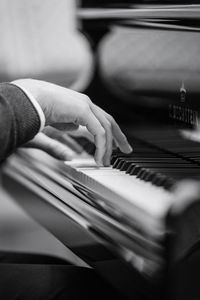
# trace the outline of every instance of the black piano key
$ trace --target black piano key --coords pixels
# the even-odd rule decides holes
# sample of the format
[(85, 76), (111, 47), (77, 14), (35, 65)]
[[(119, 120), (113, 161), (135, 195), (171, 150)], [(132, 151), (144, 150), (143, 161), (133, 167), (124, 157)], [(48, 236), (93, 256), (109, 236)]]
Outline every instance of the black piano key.
[(133, 159), (128, 158), (127, 160), (125, 159), (121, 160), (119, 164), (118, 162), (117, 168), (121, 170), (122, 171), (126, 171), (131, 163), (135, 163), (140, 165), (141, 164), (149, 164), (154, 165), (158, 164), (163, 166), (167, 166), (184, 165), (184, 166), (189, 164), (189, 162), (185, 162), (184, 164), (183, 160), (173, 159), (174, 160), (168, 159), (166, 159), (162, 160), (161, 158), (155, 159), (154, 160), (150, 158), (151, 159), (145, 159), (143, 158), (139, 159), (131, 158)]
[(155, 172), (149, 171), (145, 174), (147, 175), (142, 179), (147, 182), (152, 182), (152, 181), (154, 177), (155, 176), (156, 176)]
[(129, 154), (125, 155), (123, 155), (120, 151), (120, 154), (113, 154), (111, 157), (111, 164), (112, 166), (116, 165), (119, 161), (121, 159), (125, 159), (131, 156)]
[(158, 186), (163, 186), (166, 179), (167, 178), (163, 175), (159, 173), (156, 173), (151, 182), (155, 185)]
[[(197, 153), (197, 156), (200, 152), (200, 143), (196, 141), (189, 140), (184, 138), (183, 137), (177, 130), (173, 129), (168, 130), (161, 128), (163, 129), (156, 129), (155, 131), (151, 130), (143, 130), (139, 132), (139, 136), (137, 132), (135, 136), (138, 136), (154, 146), (158, 146), (161, 150), (166, 151), (171, 151), (174, 155), (178, 154), (178, 155), (183, 157), (184, 158), (193, 160), (193, 158)], [(200, 163), (200, 161), (194, 159), (194, 163)]]
[(113, 168), (117, 168), (121, 160), (121, 158), (117, 157), (119, 158), (116, 158), (113, 164)]
[(146, 171), (144, 168), (141, 168), (138, 172), (136, 176), (136, 178), (142, 179), (140, 178), (142, 178), (142, 174), (143, 176)]
[[(133, 164), (130, 166), (132, 167), (129, 173), (131, 175), (137, 175), (138, 173), (141, 169), (141, 167), (137, 165)], [(128, 170), (127, 171), (128, 173)]]
[(182, 169), (176, 168), (172, 169), (168, 168), (156, 168), (152, 167), (152, 171), (153, 170), (156, 172), (154, 173), (159, 173), (163, 174), (168, 177), (174, 178), (174, 179), (178, 180), (186, 178), (200, 178), (199, 169), (195, 169), (189, 168), (190, 169), (180, 168)]
[[(177, 134), (172, 133), (164, 134), (161, 130), (159, 138), (156, 131), (151, 135), (146, 134), (147, 141), (153, 144), (148, 144), (144, 142), (133, 140), (132, 144), (135, 145), (133, 153), (130, 155), (122, 155), (120, 152), (115, 158), (120, 158), (114, 166), (132, 176), (135, 176), (139, 179), (144, 181), (151, 182), (156, 185), (169, 189), (173, 186), (176, 181), (185, 178), (189, 178), (200, 179), (200, 144), (193, 143), (191, 148), (189, 143), (182, 140), (177, 140)], [(169, 152), (168, 150), (174, 148), (176, 152)], [(141, 134), (139, 138), (143, 138)], [(164, 148), (163, 145), (168, 147)]]
[(128, 161), (124, 161), (121, 167), (120, 168), (121, 171), (126, 171), (128, 168), (130, 164), (130, 163), (129, 159)]
[(139, 178), (142, 180), (144, 180), (145, 176), (148, 174), (148, 170), (146, 169), (144, 169), (142, 173), (142, 175), (141, 173)]
[(165, 182), (163, 186), (166, 190), (171, 190), (174, 185), (175, 185), (176, 181), (171, 178), (166, 178)]
[(124, 172), (127, 174), (130, 174), (131, 175), (132, 170), (135, 165), (136, 167), (136, 164), (132, 163), (126, 168), (128, 169)]
[(163, 187), (166, 181), (167, 177), (165, 175), (161, 174), (158, 176), (158, 180), (157, 184), (158, 186), (162, 186)]

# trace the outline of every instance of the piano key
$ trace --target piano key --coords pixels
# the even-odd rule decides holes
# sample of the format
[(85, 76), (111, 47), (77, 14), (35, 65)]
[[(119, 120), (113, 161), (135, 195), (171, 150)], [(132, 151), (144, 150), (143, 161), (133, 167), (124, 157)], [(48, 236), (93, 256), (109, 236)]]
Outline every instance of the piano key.
[[(126, 159), (120, 160), (120, 161), (116, 166), (118, 168), (123, 171), (126, 171), (131, 163), (135, 163), (137, 164), (144, 163), (148, 163), (153, 165), (156, 164), (165, 165), (169, 165), (170, 167), (170, 164), (174, 166), (183, 164), (183, 160), (174, 159), (174, 160), (169, 159), (165, 159), (163, 160), (159, 158), (157, 159), (150, 159), (152, 158), (146, 159), (142, 158), (138, 159), (133, 158), (129, 159), (129, 157), (127, 161)], [(188, 162), (184, 162), (184, 165), (188, 165), (190, 163)], [(114, 163), (113, 167), (115, 167), (115, 165)]]
[[(160, 130), (160, 132), (157, 128), (154, 132), (151, 130), (144, 130), (139, 132), (139, 136), (144, 139), (150, 143), (155, 146), (158, 146), (162, 151), (162, 148), (165, 152), (166, 150), (172, 152), (173, 155), (177, 155), (176, 154), (180, 157), (191, 160), (195, 163), (199, 163), (200, 161), (197, 159), (195, 159), (196, 156), (199, 157), (200, 150), (200, 146), (199, 142), (195, 141), (188, 140), (185, 138), (178, 132), (174, 130)], [(136, 136), (138, 136), (138, 133), (136, 133)]]
[(144, 174), (145, 170), (146, 169), (142, 168), (137, 172), (136, 178), (142, 179), (141, 178), (142, 174)]
[[(144, 208), (145, 206), (144, 202), (146, 202), (145, 195), (148, 195), (148, 199), (152, 199), (153, 202), (147, 205), (149, 209), (157, 213), (165, 208), (163, 206), (161, 209), (160, 205), (155, 204), (157, 201), (160, 202), (159, 197), (163, 198), (165, 205), (169, 204), (168, 201), (170, 198), (169, 194), (165, 193), (164, 189), (159, 189), (148, 183), (141, 181), (134, 177), (134, 178), (131, 177), (124, 172), (122, 172), (116, 169), (106, 168), (91, 169), (82, 169), (81, 172), (90, 177), (103, 184), (104, 186), (109, 188), (130, 201), (135, 201), (139, 204)], [(132, 198), (134, 194), (137, 200)]]
[[(135, 175), (136, 177), (139, 171), (140, 171), (142, 167), (139, 166), (135, 164), (131, 164), (131, 167), (130, 165), (131, 168), (128, 168), (126, 174)], [(129, 169), (129, 173), (128, 171)]]
[(148, 169), (147, 169), (146, 173), (143, 177), (142, 179), (147, 182), (150, 181), (152, 181), (153, 177), (155, 174), (155, 173)]

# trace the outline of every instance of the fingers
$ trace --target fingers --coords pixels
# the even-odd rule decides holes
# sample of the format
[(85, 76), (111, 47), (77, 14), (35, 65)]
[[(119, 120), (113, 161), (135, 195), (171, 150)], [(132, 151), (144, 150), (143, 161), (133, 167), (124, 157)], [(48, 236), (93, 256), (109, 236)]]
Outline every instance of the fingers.
[(105, 152), (103, 158), (103, 163), (105, 166), (109, 166), (110, 164), (110, 160), (113, 148), (113, 138), (111, 124), (109, 121), (102, 112), (97, 106), (92, 104), (91, 107), (92, 110), (95, 115), (101, 124), (105, 131), (105, 135), (106, 145)]
[[(121, 150), (126, 153), (130, 153), (132, 149), (128, 143), (126, 138), (113, 118), (97, 106), (93, 104), (89, 98), (85, 95), (63, 87), (43, 81), (33, 80), (21, 80), (16, 82), (17, 84), (31, 93), (43, 110), (46, 120), (46, 124), (54, 126), (62, 130), (64, 125), (65, 130), (77, 129), (79, 125), (86, 126), (88, 130), (94, 137), (95, 144), (96, 148), (95, 157), (97, 164), (102, 165), (108, 165), (110, 162), (110, 158), (112, 151), (113, 144), (118, 145)], [(43, 147), (46, 151), (50, 151), (52, 153), (53, 146), (47, 147), (46, 144), (40, 142), (40, 147)], [(53, 155), (57, 155), (57, 152), (53, 151)]]
[(86, 126), (88, 130), (94, 137), (96, 149), (95, 155), (95, 159), (98, 165), (102, 165), (109, 166), (113, 147), (113, 138), (115, 142), (115, 145), (119, 146), (120, 150), (126, 153), (130, 153), (132, 151), (132, 147), (129, 144), (125, 136), (115, 121), (112, 117), (90, 101), (89, 100), (86, 104), (84, 112), (83, 111), (79, 120), (77, 120), (78, 124)]
[(132, 152), (133, 150), (126, 137), (121, 130), (119, 126), (113, 118), (112, 116), (109, 116), (110, 121), (112, 125), (113, 135), (118, 146), (122, 152), (127, 153), (127, 154)]
[(106, 151), (104, 157), (104, 165), (109, 167), (110, 163), (110, 159), (112, 154), (113, 146), (118, 146), (122, 152), (126, 153), (130, 153), (132, 151), (132, 147), (128, 143), (127, 139), (114, 119), (114, 118), (105, 112), (100, 108), (92, 103), (91, 108), (95, 115), (97, 117), (105, 131), (106, 141)]
[(46, 152), (52, 156), (60, 160), (71, 160), (75, 155), (75, 154), (71, 149), (59, 142), (47, 136), (43, 133), (42, 132), (38, 134), (37, 134), (34, 139), (27, 143), (25, 146), (26, 147), (36, 148), (42, 150)]
[(84, 137), (89, 140), (89, 141), (94, 142), (94, 139), (93, 135), (89, 132), (85, 126), (79, 126), (78, 130), (74, 131), (72, 131), (68, 134), (71, 136), (74, 137)]
[(133, 150), (131, 146), (128, 142), (126, 137), (121, 130), (119, 126), (112, 116), (105, 112), (105, 111), (98, 107), (106, 117), (109, 121), (112, 127), (112, 131), (113, 137), (114, 140), (116, 145), (118, 145), (118, 146), (122, 152), (126, 153), (130, 153)]
[(53, 124), (52, 125), (52, 126), (59, 130), (66, 131), (74, 131), (78, 129), (79, 127), (80, 126), (72, 123), (55, 123)]
[(85, 125), (88, 130), (94, 137), (95, 147), (96, 145), (95, 157), (94, 157), (96, 162), (98, 166), (100, 166), (104, 165), (103, 158), (105, 154), (106, 148), (106, 144), (105, 131), (98, 119), (95, 116), (91, 110), (89, 110), (87, 114), (87, 118), (86, 119), (83, 115), (82, 124), (80, 125)]
[(55, 139), (63, 144), (67, 146), (78, 154), (82, 153), (84, 151), (82, 147), (72, 138), (65, 132), (61, 131), (58, 130), (50, 126), (48, 126), (44, 128), (43, 133), (44, 133), (48, 136), (53, 139)]

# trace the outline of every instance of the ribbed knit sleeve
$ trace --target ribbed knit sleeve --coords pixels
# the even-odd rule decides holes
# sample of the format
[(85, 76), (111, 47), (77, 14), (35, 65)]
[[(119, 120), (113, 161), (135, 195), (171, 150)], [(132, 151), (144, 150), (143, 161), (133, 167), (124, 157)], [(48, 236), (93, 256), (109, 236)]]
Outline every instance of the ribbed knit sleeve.
[(18, 147), (34, 137), (38, 133), (40, 126), (40, 120), (36, 110), (33, 105), (23, 91), (18, 87), (8, 83), (1, 83), (0, 86), (0, 162), (4, 159)]

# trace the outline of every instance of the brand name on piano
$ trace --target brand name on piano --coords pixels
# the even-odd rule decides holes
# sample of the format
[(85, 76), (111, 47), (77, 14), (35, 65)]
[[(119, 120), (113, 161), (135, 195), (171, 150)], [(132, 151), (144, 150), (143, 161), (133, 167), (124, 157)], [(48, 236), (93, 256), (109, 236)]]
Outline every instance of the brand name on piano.
[(169, 117), (175, 120), (176, 120), (187, 123), (188, 124), (197, 126), (199, 123), (199, 117), (198, 112), (187, 107), (184, 107), (177, 105), (170, 104), (169, 107)]

